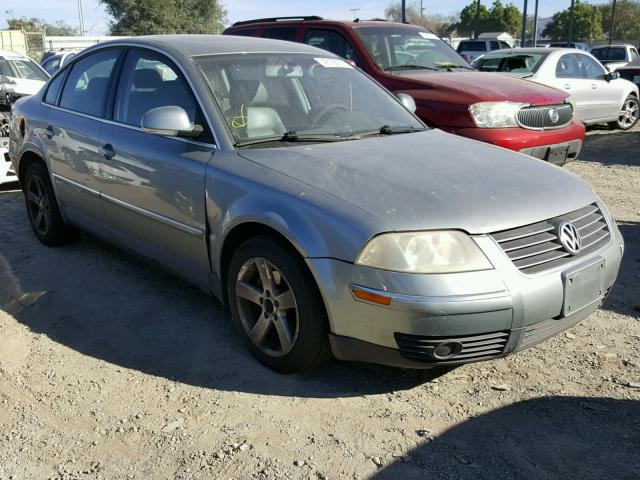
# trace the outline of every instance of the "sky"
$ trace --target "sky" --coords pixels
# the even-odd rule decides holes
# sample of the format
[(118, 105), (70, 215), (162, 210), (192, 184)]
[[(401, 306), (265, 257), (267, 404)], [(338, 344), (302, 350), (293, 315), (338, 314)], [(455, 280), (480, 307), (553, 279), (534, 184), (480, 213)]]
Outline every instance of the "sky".
[[(344, 19), (354, 18), (354, 13), (349, 10), (358, 8), (356, 15), (361, 18), (378, 18), (383, 17), (385, 7), (392, 3), (400, 4), (399, 0), (322, 0), (247, 0), (222, 0), (228, 12), (228, 20), (231, 24), (236, 21), (268, 16), (305, 15), (319, 15), (325, 18)], [(58, 20), (63, 20), (69, 24), (77, 26), (79, 22), (78, 9), (78, 0), (0, 0), (0, 28), (6, 28), (6, 18), (23, 17), (41, 17), (52, 23)], [(105, 35), (108, 31), (109, 17), (99, 0), (82, 0), (86, 35)], [(432, 14), (455, 15), (472, 0), (422, 0), (426, 15)], [(569, 7), (571, 0), (539, 0), (541, 18), (550, 16), (555, 12)], [(513, 0), (510, 2), (522, 9), (524, 0)], [(532, 15), (535, 0), (529, 0), (529, 10)], [(419, 5), (420, 0), (407, 0), (407, 4)], [(590, 4), (606, 3), (607, 0), (591, 0)], [(488, 7), (494, 0), (481, 0)], [(509, 0), (503, 2), (509, 4)]]

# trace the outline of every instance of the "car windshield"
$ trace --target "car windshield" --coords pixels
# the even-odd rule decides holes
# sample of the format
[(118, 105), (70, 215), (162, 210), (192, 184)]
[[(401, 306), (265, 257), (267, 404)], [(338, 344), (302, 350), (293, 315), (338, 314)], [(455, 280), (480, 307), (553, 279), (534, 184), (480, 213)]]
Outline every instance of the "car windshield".
[(462, 41), (459, 45), (457, 49), (458, 52), (482, 52), (486, 51), (486, 42), (482, 41), (476, 41), (478, 42), (470, 41)]
[(476, 61), (475, 68), (481, 71), (494, 72), (529, 73), (535, 73), (539, 68), (548, 54), (544, 53), (506, 53), (502, 54), (492, 54), (482, 57)]
[(626, 60), (626, 53), (624, 47), (606, 47), (600, 48), (593, 49), (591, 53), (599, 60), (604, 61), (622, 61)]
[(0, 75), (5, 75), (11, 77), (23, 78), (25, 79), (47, 81), (49, 77), (47, 75), (36, 63), (29, 59), (23, 58), (8, 58), (0, 58)]
[(400, 129), (408, 131), (423, 130), (425, 126), (403, 107), (397, 99), (344, 60), (334, 57), (324, 56), (321, 52), (317, 54), (245, 54), (197, 56), (193, 59), (206, 80), (215, 99), (238, 145), (245, 144), (257, 139), (281, 138), (290, 141), (301, 140), (336, 141), (369, 132), (377, 132), (383, 134)]
[(388, 25), (390, 26), (366, 26), (354, 28), (365, 46), (374, 62), (381, 68), (386, 70), (422, 68), (427, 69), (470, 68), (468, 64), (447, 44), (436, 35), (423, 28), (403, 25), (399, 26)]

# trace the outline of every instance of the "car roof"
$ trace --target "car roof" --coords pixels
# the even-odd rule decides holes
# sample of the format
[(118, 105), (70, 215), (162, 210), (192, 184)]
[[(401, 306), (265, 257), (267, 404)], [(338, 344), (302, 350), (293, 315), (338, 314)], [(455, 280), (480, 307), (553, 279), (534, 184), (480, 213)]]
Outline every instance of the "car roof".
[(512, 53), (540, 53), (549, 54), (553, 52), (562, 52), (575, 53), (577, 49), (582, 53), (585, 52), (578, 49), (571, 48), (542, 47), (535, 47), (521, 48), (516, 48), (495, 50), (486, 54), (487, 55), (496, 55), (503, 54), (507, 52)]
[(611, 48), (620, 48), (633, 47), (633, 45), (631, 44), (615, 44), (611, 45), (601, 45), (592, 47), (592, 50), (598, 49)]
[(0, 50), (0, 57), (10, 57), (29, 58), (27, 56), (17, 52), (8, 50)]
[(203, 55), (238, 53), (259, 53), (270, 52), (303, 53), (320, 53), (324, 56), (335, 56), (334, 54), (304, 44), (264, 38), (222, 35), (186, 34), (176, 34), (172, 35), (158, 35), (131, 37), (101, 43), (84, 50), (88, 52), (111, 46), (124, 45), (133, 45), (154, 47), (164, 51), (178, 52), (187, 57)]
[(279, 25), (283, 25), (316, 24), (354, 27), (371, 26), (390, 26), (398, 28), (425, 28), (418, 25), (411, 25), (399, 22), (388, 21), (382, 19), (362, 20), (358, 19), (352, 20), (344, 20), (326, 19), (319, 17), (301, 17), (292, 17), (270, 18), (259, 19), (236, 22), (228, 28), (229, 30), (244, 29), (250, 29), (257, 26), (259, 27)]

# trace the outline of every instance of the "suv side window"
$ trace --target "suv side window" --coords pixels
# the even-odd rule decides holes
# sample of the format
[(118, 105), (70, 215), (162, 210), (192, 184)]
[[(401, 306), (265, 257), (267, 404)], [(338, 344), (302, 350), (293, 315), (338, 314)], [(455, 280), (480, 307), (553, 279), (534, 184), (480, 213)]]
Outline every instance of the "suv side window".
[(308, 29), (305, 33), (303, 43), (329, 51), (345, 59), (354, 61), (359, 66), (361, 66), (361, 62), (352, 46), (343, 35), (335, 31), (320, 29)]
[(500, 49), (499, 43), (496, 41), (491, 41), (490, 44), (490, 49), (492, 50), (496, 50)]
[(510, 45), (503, 41), (499, 41), (500, 49), (509, 49), (511, 48)]
[(582, 72), (579, 64), (576, 58), (576, 54), (564, 54), (559, 60), (556, 67), (556, 78), (583, 78)]
[(273, 39), (276, 39), (288, 41), (295, 41), (297, 34), (297, 27), (272, 27), (267, 30), (265, 37)]
[(239, 29), (241, 30), (237, 30), (230, 32), (226, 34), (237, 36), (245, 36), (252, 37), (256, 35), (257, 29)]
[(602, 66), (598, 62), (589, 57), (590, 56), (578, 54), (576, 56), (583, 73), (583, 77), (589, 79), (602, 79), (606, 72)]
[(131, 50), (128, 54), (123, 66), (117, 90), (113, 120), (129, 125), (140, 127), (143, 115), (151, 109), (166, 106), (179, 106), (186, 111), (192, 123), (205, 124), (200, 120), (198, 107), (190, 88), (179, 72), (168, 59), (154, 52), (143, 50)]
[(110, 49), (97, 52), (86, 57), (74, 64), (68, 76), (63, 89), (59, 106), (78, 112), (100, 117), (104, 117), (106, 108), (106, 102), (109, 92), (115, 65), (121, 51), (117, 49)]

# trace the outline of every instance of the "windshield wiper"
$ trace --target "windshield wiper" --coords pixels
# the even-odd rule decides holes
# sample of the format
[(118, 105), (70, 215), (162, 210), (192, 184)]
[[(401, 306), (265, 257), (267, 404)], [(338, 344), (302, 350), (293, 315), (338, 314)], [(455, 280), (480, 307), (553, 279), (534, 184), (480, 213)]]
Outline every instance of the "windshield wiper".
[(422, 127), (418, 128), (413, 126), (398, 126), (392, 127), (388, 125), (384, 125), (378, 129), (360, 133), (354, 134), (361, 138), (368, 136), (379, 135), (390, 135), (417, 132), (424, 131), (427, 129)]
[(424, 69), (437, 71), (438, 69), (436, 68), (422, 65), (414, 64), (408, 64), (404, 65), (395, 65), (387, 67), (386, 67), (382, 70), (387, 71), (399, 70), (408, 69)]
[(460, 68), (470, 70), (476, 70), (472, 67), (463, 65), (453, 64), (438, 64), (438, 69), (443, 69)]
[(282, 135), (274, 136), (264, 137), (236, 142), (234, 146), (239, 147), (278, 142), (330, 142), (341, 141), (349, 139), (348, 137), (340, 136), (333, 134), (299, 134), (294, 131), (289, 131)]

